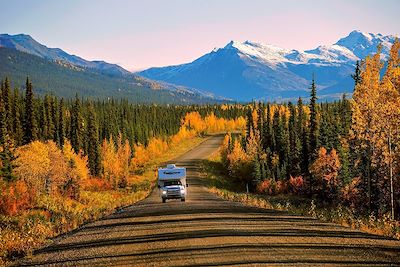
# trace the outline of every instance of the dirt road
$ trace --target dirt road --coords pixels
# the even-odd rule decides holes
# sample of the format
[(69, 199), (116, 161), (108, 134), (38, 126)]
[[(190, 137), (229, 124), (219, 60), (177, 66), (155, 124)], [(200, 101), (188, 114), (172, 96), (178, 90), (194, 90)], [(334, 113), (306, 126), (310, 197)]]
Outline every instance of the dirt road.
[(277, 211), (246, 207), (240, 204), (222, 200), (206, 191), (198, 174), (198, 162), (217, 149), (222, 137), (213, 137), (178, 159), (176, 164), (188, 167), (188, 176), (189, 190), (186, 202), (171, 200), (163, 205), (155, 190), (149, 198), (124, 210), (85, 226), (71, 234), (60, 238), (50, 246), (36, 252), (31, 260), (23, 262), (24, 265), (60, 265), (123, 266), (127, 265), (150, 266), (166, 266), (269, 265), (330, 266), (334, 265), (371, 266), (387, 265), (400, 266), (400, 242), (382, 237), (359, 232), (333, 224), (321, 222), (312, 218), (293, 215)]

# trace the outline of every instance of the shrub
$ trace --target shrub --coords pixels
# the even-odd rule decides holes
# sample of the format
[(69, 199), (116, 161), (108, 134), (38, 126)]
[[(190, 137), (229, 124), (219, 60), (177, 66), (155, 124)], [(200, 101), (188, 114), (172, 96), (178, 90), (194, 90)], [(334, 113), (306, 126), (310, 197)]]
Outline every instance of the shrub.
[(111, 190), (112, 188), (112, 186), (110, 182), (105, 179), (96, 178), (92, 178), (90, 179), (89, 179), (82, 184), (82, 188), (85, 190), (92, 191), (104, 191)]
[(304, 185), (304, 180), (302, 176), (300, 176), (294, 177), (290, 176), (289, 183), (289, 187), (291, 192), (295, 194), (299, 194), (302, 193)]

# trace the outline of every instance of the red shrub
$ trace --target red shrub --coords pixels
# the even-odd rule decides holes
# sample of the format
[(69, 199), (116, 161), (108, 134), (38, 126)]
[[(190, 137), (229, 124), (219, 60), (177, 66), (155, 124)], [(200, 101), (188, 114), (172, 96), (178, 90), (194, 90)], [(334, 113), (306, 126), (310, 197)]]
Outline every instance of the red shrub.
[(7, 215), (16, 215), (17, 213), (30, 207), (32, 200), (31, 196), (33, 196), (32, 192), (28, 188), (24, 181), (20, 180), (19, 181), (5, 184), (1, 187), (0, 204), (0, 213)]
[(273, 190), (272, 189), (272, 185), (271, 180), (266, 179), (266, 180), (263, 181), (258, 184), (256, 189), (258, 193), (264, 193), (271, 194)]
[(301, 193), (302, 190), (304, 185), (304, 180), (302, 176), (293, 177), (291, 176), (290, 175), (289, 184), (291, 191), (292, 192), (296, 194)]
[(287, 183), (286, 181), (282, 181), (280, 180), (276, 182), (275, 191), (276, 194), (283, 194), (287, 193), (287, 187), (288, 189)]
[(345, 203), (352, 208), (356, 208), (356, 206), (361, 203), (359, 203), (361, 198), (360, 196), (361, 192), (360, 191), (359, 186), (361, 182), (361, 178), (359, 177), (355, 177), (350, 183), (344, 186), (341, 190), (341, 196), (344, 203)]
[(112, 188), (112, 186), (110, 182), (104, 179), (94, 178), (93, 178), (86, 180), (82, 185), (82, 186), (84, 190), (93, 191), (102, 191), (111, 190)]

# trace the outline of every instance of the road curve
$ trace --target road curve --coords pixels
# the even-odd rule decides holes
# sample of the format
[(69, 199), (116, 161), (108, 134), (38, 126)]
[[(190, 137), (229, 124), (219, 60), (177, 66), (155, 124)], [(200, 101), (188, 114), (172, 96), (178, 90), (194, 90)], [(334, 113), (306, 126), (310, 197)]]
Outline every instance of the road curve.
[(198, 172), (199, 161), (205, 158), (217, 149), (222, 140), (222, 136), (214, 136), (176, 160), (177, 165), (188, 167), (189, 188), (186, 202), (170, 200), (163, 204), (155, 191), (145, 200), (100, 220), (86, 225), (70, 234), (58, 239), (51, 245), (35, 252), (31, 259), (18, 263), (22, 265), (59, 265), (124, 266), (128, 265), (147, 266), (230, 266), (234, 265), (329, 266), (400, 266), (400, 242), (379, 236), (364, 233), (329, 223), (322, 222), (309, 217), (293, 215), (285, 212), (248, 207), (240, 204), (223, 200), (208, 192), (204, 186)]

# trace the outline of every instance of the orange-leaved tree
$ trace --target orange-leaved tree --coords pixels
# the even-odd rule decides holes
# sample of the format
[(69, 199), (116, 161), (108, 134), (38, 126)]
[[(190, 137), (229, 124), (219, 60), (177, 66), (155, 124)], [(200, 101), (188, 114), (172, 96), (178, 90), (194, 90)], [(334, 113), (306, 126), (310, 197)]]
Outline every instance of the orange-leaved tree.
[(339, 157), (335, 149), (332, 149), (329, 154), (324, 147), (320, 147), (318, 151), (318, 155), (315, 161), (311, 164), (310, 169), (311, 174), (315, 177), (315, 184), (317, 191), (321, 194), (328, 194), (329, 199), (330, 198), (337, 193), (338, 183), (338, 177), (341, 165), (340, 162)]

